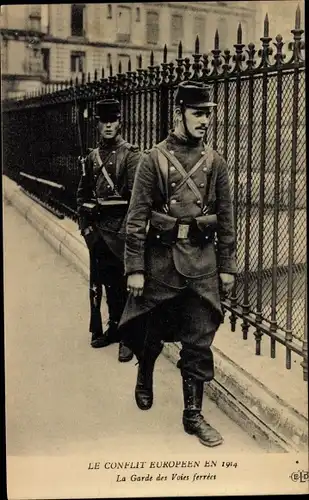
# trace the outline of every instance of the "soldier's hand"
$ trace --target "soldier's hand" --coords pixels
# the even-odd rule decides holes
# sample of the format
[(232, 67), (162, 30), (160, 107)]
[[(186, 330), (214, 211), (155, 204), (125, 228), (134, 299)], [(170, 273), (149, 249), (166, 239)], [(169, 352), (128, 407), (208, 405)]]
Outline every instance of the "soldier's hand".
[(222, 291), (224, 295), (229, 295), (233, 288), (235, 282), (235, 278), (233, 274), (224, 273), (220, 273), (220, 278), (222, 286)]
[(145, 279), (143, 273), (136, 273), (129, 275), (127, 279), (127, 290), (128, 292), (133, 294), (134, 297), (140, 296), (143, 294), (144, 284)]

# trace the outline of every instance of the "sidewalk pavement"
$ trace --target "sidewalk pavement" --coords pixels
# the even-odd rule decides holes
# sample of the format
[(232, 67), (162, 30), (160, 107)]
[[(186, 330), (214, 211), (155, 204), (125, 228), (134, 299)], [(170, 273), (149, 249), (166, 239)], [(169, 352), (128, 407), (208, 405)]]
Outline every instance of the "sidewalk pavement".
[[(159, 451), (163, 457), (184, 453), (205, 459), (205, 449), (194, 436), (190, 436), (182, 430), (182, 406), (181, 377), (176, 367), (163, 356), (159, 357), (155, 372), (155, 401), (152, 410), (144, 412), (139, 410), (135, 404), (134, 395), (137, 367), (134, 360), (129, 363), (119, 363), (117, 359), (118, 350), (116, 344), (100, 350), (89, 347), (88, 320), (88, 289), (84, 278), (60, 255), (55, 252), (40, 235), (13, 207), (4, 205), (5, 304), (6, 412), (7, 452), (9, 456), (43, 456), (86, 455), (90, 457), (110, 455), (109, 444), (111, 437), (117, 449)], [(213, 458), (223, 453), (266, 453), (262, 447), (219, 409), (215, 403), (205, 397), (204, 412), (207, 417), (222, 433), (225, 440), (223, 445), (210, 451)]]
[[(284, 347), (277, 346), (277, 359), (270, 359), (269, 355), (255, 356), (252, 336), (246, 341), (242, 341), (239, 323), (234, 334), (230, 331), (228, 318), (217, 333), (213, 348), (216, 367), (215, 380), (206, 386), (206, 393), (219, 407), (264, 447), (271, 451), (308, 451), (308, 425), (306, 384), (303, 382), (299, 358), (295, 357), (292, 370), (286, 370), (284, 364)], [(68, 219), (60, 220), (38, 205), (25, 195), (13, 181), (4, 176), (4, 199), (16, 207), (19, 211), (40, 233), (54, 248), (57, 252), (66, 258), (84, 278), (88, 279), (88, 251), (75, 223)], [(175, 344), (165, 344), (164, 353), (173, 363), (177, 362), (179, 346)], [(268, 344), (266, 338), (262, 345)]]

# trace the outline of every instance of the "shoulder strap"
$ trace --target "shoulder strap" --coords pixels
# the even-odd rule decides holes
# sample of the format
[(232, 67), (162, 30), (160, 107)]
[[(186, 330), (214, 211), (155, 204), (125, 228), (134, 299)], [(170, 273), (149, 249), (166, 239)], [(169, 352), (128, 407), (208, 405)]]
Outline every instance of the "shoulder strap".
[(101, 169), (101, 171), (105, 179), (113, 191), (114, 192), (117, 194), (118, 194), (117, 190), (114, 183), (103, 164), (102, 160), (99, 153), (99, 148), (96, 148), (94, 151), (96, 158), (97, 161)]
[[(203, 199), (199, 190), (192, 179), (191, 180), (191, 175), (199, 168), (204, 161), (204, 156), (192, 168), (188, 174), (183, 167), (177, 159), (162, 145), (158, 145), (154, 147), (156, 147), (173, 165), (181, 175), (183, 179), (180, 184), (182, 186), (185, 182), (197, 198), (203, 203)], [(177, 186), (175, 191), (179, 189), (179, 186)]]
[(137, 152), (139, 151), (139, 147), (136, 145), (134, 145), (126, 141), (122, 144), (130, 151)]

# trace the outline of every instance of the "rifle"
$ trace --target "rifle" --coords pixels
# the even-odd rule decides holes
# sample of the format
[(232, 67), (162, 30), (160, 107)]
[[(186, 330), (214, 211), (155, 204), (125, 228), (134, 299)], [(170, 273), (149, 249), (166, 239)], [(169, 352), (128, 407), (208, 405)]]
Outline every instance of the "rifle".
[[(95, 248), (95, 242), (94, 245), (88, 245), (89, 255), (89, 265), (90, 269), (89, 276), (89, 290), (90, 312), (90, 320), (89, 331), (93, 334), (98, 335), (103, 334), (103, 330), (101, 312), (101, 305), (103, 292), (103, 288), (100, 276), (97, 258)], [(76, 95), (76, 89), (74, 84), (73, 90), (74, 94), (74, 100), (77, 124), (79, 145), (81, 154), (77, 156), (82, 168), (82, 177), (86, 177), (86, 170), (85, 166), (86, 158), (84, 154), (81, 131), (79, 116), (79, 112)]]

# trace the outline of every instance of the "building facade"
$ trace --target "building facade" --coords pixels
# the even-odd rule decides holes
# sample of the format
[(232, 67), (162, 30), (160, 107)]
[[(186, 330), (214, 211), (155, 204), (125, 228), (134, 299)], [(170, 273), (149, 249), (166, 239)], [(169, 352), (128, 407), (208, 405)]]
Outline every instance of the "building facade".
[(130, 59), (132, 71), (138, 67), (140, 54), (143, 66), (150, 64), (150, 52), (153, 51), (155, 64), (161, 63), (165, 43), (168, 50), (168, 62), (176, 58), (178, 45), (181, 40), (183, 48), (183, 56), (190, 55), (194, 52), (196, 35), (200, 40), (200, 53), (207, 53), (214, 48), (215, 29), (219, 31), (219, 45), (222, 50), (226, 48), (232, 49), (236, 41), (237, 26), (240, 21), (243, 28), (243, 44), (256, 39), (256, 2), (245, 1), (239, 2), (219, 2), (180, 2), (128, 3), (9, 5), (1, 6), (1, 55), (2, 93), (3, 97), (13, 97), (37, 90), (47, 83), (58, 83), (81, 77), (83, 73), (93, 78), (94, 70), (101, 78), (102, 68), (107, 76), (112, 65), (114, 73), (118, 72), (120, 62), (122, 71), (126, 71)]

